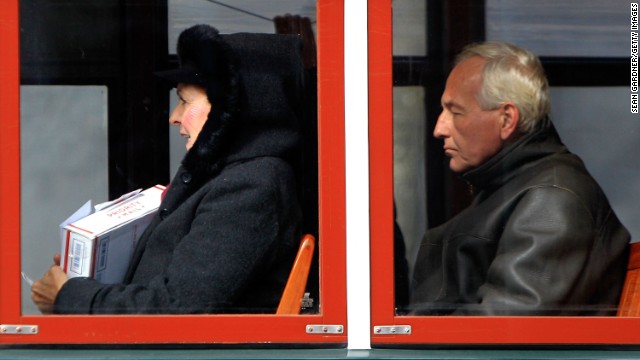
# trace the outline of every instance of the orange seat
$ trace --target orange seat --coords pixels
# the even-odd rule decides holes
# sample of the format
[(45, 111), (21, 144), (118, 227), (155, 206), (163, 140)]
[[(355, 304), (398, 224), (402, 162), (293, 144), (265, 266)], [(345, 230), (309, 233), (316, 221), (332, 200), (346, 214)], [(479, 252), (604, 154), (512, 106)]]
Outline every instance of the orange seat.
[(296, 315), (300, 313), (301, 307), (301, 301), (303, 298), (315, 248), (315, 236), (307, 234), (302, 237), (297, 255), (295, 260), (282, 296), (276, 314), (279, 315)]
[(618, 309), (617, 316), (640, 317), (640, 242), (631, 243), (629, 262), (628, 263), (626, 277)]

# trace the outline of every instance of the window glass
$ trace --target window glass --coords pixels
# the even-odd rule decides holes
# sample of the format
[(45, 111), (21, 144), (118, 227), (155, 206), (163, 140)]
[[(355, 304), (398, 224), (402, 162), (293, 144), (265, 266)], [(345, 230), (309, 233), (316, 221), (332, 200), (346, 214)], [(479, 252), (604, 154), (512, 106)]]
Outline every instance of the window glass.
[[(408, 112), (396, 87), (393, 96), (385, 92), (390, 81), (383, 76), (392, 72), (394, 86), (424, 86), (424, 115), (413, 114), (425, 122), (424, 137), (426, 160), (425, 171), (427, 190), (423, 198), (409, 201), (426, 203), (427, 227), (436, 233), (444, 230), (431, 217), (435, 212), (442, 213), (446, 222), (462, 210), (465, 216), (480, 208), (483, 192), (471, 206), (455, 197), (469, 194), (471, 189), (449, 170), (449, 159), (432, 157), (434, 153), (444, 153), (442, 140), (434, 140), (432, 132), (441, 112), (440, 101), (454, 52), (470, 42), (486, 39), (511, 41), (543, 56), (574, 57), (605, 73), (616, 63), (628, 57), (628, 4), (586, 2), (550, 1), (528, 3), (517, 1), (456, 2), (455, 8), (445, 7), (441, 23), (429, 22), (438, 33), (429, 34), (430, 52), (426, 64), (403, 66), (407, 61), (400, 56), (393, 57), (393, 68), (381, 66), (377, 59), (397, 54), (385, 48), (387, 39), (378, 34), (393, 29), (384, 10), (390, 1), (371, 7), (369, 12), (370, 100), (370, 164), (388, 163), (387, 155), (393, 153), (395, 169), (387, 171), (383, 166), (372, 167), (370, 175), (371, 209), (372, 343), (376, 346), (451, 346), (544, 344), (550, 346), (593, 344), (637, 344), (638, 338), (632, 336), (635, 319), (612, 316), (591, 316), (595, 307), (579, 304), (573, 307), (575, 316), (545, 316), (557, 308), (546, 305), (543, 311), (525, 316), (497, 311), (486, 316), (450, 316), (454, 310), (466, 310), (459, 301), (436, 305), (443, 311), (422, 314), (417, 312), (391, 312), (395, 303), (389, 288), (398, 281), (387, 274), (402, 258), (389, 259), (393, 238), (390, 224), (394, 217), (400, 228), (407, 227), (401, 220), (400, 178), (396, 163), (403, 147), (398, 141), (406, 140), (402, 126), (415, 129), (399, 121), (398, 113)], [(552, 118), (561, 138), (571, 151), (582, 157), (587, 168), (604, 190), (620, 220), (630, 231), (632, 240), (637, 240), (636, 217), (637, 152), (638, 118), (630, 112), (629, 88), (621, 80), (605, 87), (597, 74), (579, 72), (575, 82), (590, 87), (555, 87), (551, 89)], [(429, 287), (447, 301), (456, 290), (471, 288), (469, 280), (487, 263), (473, 245), (490, 242), (490, 236), (469, 236), (463, 233), (441, 245), (429, 243), (413, 248), (408, 240), (406, 258), (413, 268), (410, 272), (423, 274), (437, 285)], [(606, 269), (597, 272), (607, 280), (593, 282), (593, 287), (608, 291), (609, 301), (596, 308), (615, 316), (618, 292), (625, 273), (627, 236), (620, 230), (597, 243), (607, 245), (615, 243), (616, 251), (594, 251), (584, 267), (578, 269), (578, 279), (604, 262)], [(565, 267), (574, 258), (568, 255), (555, 262), (544, 256), (539, 263), (530, 262), (533, 279), (546, 279), (535, 270), (545, 271), (556, 264), (560, 269), (538, 294), (551, 294), (569, 277)], [(456, 246), (455, 242), (465, 243), (450, 259), (468, 258), (468, 276), (463, 276), (459, 266), (437, 266), (435, 271), (417, 271), (417, 263), (433, 264), (444, 258), (447, 250)], [(488, 212), (478, 212), (468, 221), (481, 229), (492, 220)], [(542, 222), (522, 222), (519, 231), (526, 231), (533, 224), (565, 226), (566, 222), (557, 220), (561, 216)], [(447, 28), (459, 18), (469, 18), (482, 27)], [(460, 281), (460, 286), (446, 292), (437, 282), (446, 277)], [(572, 84), (571, 76), (577, 72), (566, 71), (562, 80), (550, 79), (551, 83)], [(554, 69), (566, 70), (572, 63), (554, 58)], [(549, 213), (553, 201), (543, 201), (538, 214)], [(523, 258), (499, 254), (499, 264)], [(486, 294), (516, 281), (483, 288)], [(512, 248), (536, 249), (525, 240)], [(385, 137), (386, 125), (393, 121), (394, 134)], [(512, 269), (505, 267), (494, 273), (497, 277), (511, 273)], [(473, 309), (455, 315), (481, 315), (485, 313)], [(617, 255), (614, 263), (600, 260), (613, 252)], [(453, 221), (450, 233), (455, 233), (463, 224)], [(478, 297), (471, 295), (469, 303), (474, 307), (478, 302)], [(578, 210), (558, 213), (569, 216), (581, 211), (578, 203)], [(415, 258), (416, 251), (428, 254), (422, 260)], [(389, 103), (393, 104), (393, 117), (386, 111)], [(393, 42), (400, 41), (394, 27)], [(568, 236), (569, 241), (575, 239), (576, 230)], [(496, 173), (503, 171), (502, 166), (495, 166)], [(389, 194), (392, 188), (394, 192), (393, 200)], [(438, 14), (427, 19), (438, 19)]]
[(551, 91), (552, 103), (552, 119), (563, 141), (570, 150), (581, 157), (587, 168), (603, 189), (615, 212), (631, 234), (632, 241), (640, 241), (640, 224), (637, 220), (640, 216), (640, 210), (637, 205), (640, 201), (637, 185), (640, 181), (640, 166), (636, 158), (640, 151), (640, 123), (637, 116), (629, 111), (629, 87), (553, 87)]
[(272, 0), (268, 1), (254, 0), (168, 0), (168, 47), (170, 53), (175, 53), (176, 49), (175, 45), (180, 32), (192, 24), (208, 24), (214, 26), (222, 33), (250, 32), (257, 33), (273, 33), (274, 27), (272, 20), (274, 17), (289, 14), (297, 15), (310, 18), (315, 30), (316, 20), (316, 0)]
[[(435, 91), (447, 77), (448, 70), (441, 79), (425, 65), (407, 69), (399, 56), (394, 57), (394, 82), (416, 82), (427, 78), (427, 95), (422, 95), (420, 115), (407, 110), (407, 91), (394, 90), (394, 198), (395, 222), (403, 238), (412, 284), (412, 307), (420, 314), (438, 315), (459, 314), (475, 315), (490, 314), (513, 315), (534, 313), (518, 312), (517, 307), (524, 295), (515, 295), (518, 291), (548, 298), (555, 296), (554, 290), (531, 281), (515, 281), (507, 276), (507, 269), (521, 269), (521, 263), (514, 261), (513, 249), (506, 247), (504, 237), (517, 238), (520, 233), (509, 234), (511, 223), (496, 223), (501, 230), (494, 232), (483, 217), (499, 207), (486, 207), (488, 202), (500, 200), (481, 198), (493, 192), (482, 187), (473, 188), (474, 179), (470, 173), (462, 180), (449, 169), (449, 164), (462, 167), (467, 172), (464, 144), (465, 133), (453, 115), (447, 134), (443, 134), (445, 126), (440, 123), (441, 139), (435, 139), (429, 127), (436, 126), (437, 113), (427, 113), (425, 104), (435, 103), (443, 93)], [(486, 5), (487, 39), (511, 41), (540, 55), (573, 56), (605, 56), (598, 45), (606, 39), (614, 39), (628, 21), (628, 6), (613, 9), (600, 3), (589, 2), (579, 7), (563, 2), (543, 5), (536, 3), (489, 1)], [(596, 98), (606, 91), (602, 88), (587, 88), (556, 88), (552, 94), (554, 119), (559, 118), (558, 126), (571, 143), (576, 142), (577, 154), (585, 153), (590, 159), (585, 159), (590, 172), (602, 174), (596, 177), (609, 196), (614, 208), (622, 220), (636, 218), (635, 211), (627, 215), (622, 214), (633, 201), (633, 196), (620, 195), (634, 190), (619, 185), (637, 171), (631, 166), (633, 159), (617, 146), (611, 153), (601, 151), (615, 138), (622, 142), (631, 141), (637, 130), (630, 120), (628, 88), (607, 89), (604, 98)], [(585, 312), (572, 305), (565, 314), (615, 314), (616, 290), (600, 290), (589, 284), (593, 296), (585, 296), (581, 306)], [(616, 264), (615, 273), (609, 268), (599, 270), (598, 277), (607, 272), (612, 282), (612, 289), (620, 289), (623, 281), (624, 235), (616, 237), (610, 253)], [(441, 164), (431, 162), (425, 171), (425, 156), (408, 158), (406, 149), (444, 153), (443, 146), (451, 146)], [(457, 202), (461, 208), (448, 214), (452, 220), (445, 228), (426, 223), (429, 214), (435, 211), (444, 211)], [(443, 206), (431, 202), (434, 196), (427, 196), (424, 185), (443, 180), (446, 201)], [(540, 311), (526, 303), (521, 305), (540, 315), (551, 314), (560, 310), (548, 305), (540, 305)], [(393, 43), (402, 43), (414, 34), (400, 32), (393, 27)], [(620, 56), (620, 44), (616, 39), (607, 51), (607, 56)], [(468, 203), (456, 199), (464, 197), (486, 199), (485, 203), (476, 202), (465, 212)], [(613, 159), (622, 166), (617, 168), (620, 175), (611, 179)], [(405, 111), (412, 116), (412, 123), (402, 121)], [(423, 241), (424, 231), (427, 227), (432, 241)], [(628, 53), (628, 36), (624, 35), (623, 50)], [(600, 146), (592, 146), (597, 142), (589, 136), (600, 136)], [(485, 236), (486, 242), (474, 241), (474, 236)], [(510, 281), (508, 290), (500, 286), (501, 281)], [(602, 118), (618, 119), (615, 124), (611, 122), (603, 123)], [(411, 2), (415, 12), (421, 12), (421, 6)], [(407, 175), (421, 183), (407, 183)], [(534, 22), (540, 28), (540, 32), (531, 31)], [(603, 27), (603, 31), (593, 31), (594, 24)], [(402, 254), (396, 254), (396, 264), (403, 260)], [(416, 222), (408, 223), (408, 214), (413, 215)], [(553, 30), (553, 36), (539, 36)], [(417, 122), (423, 122), (421, 129), (414, 126)], [(484, 205), (484, 212), (473, 213)], [(422, 202), (427, 210), (415, 206)], [(519, 286), (525, 286), (528, 290), (515, 290)], [(449, 288), (446, 294), (436, 289)], [(495, 309), (480, 300), (485, 298)], [(521, 28), (525, 36), (517, 37)], [(502, 174), (497, 172), (489, 176), (498, 177)], [(553, 272), (548, 276), (558, 276), (559, 272)], [(461, 216), (455, 217), (459, 211), (465, 211)], [(602, 300), (592, 300), (600, 295)], [(426, 179), (418, 178), (425, 173)], [(537, 247), (532, 250), (544, 251)]]
[[(319, 313), (318, 149), (316, 80), (315, 1), (241, 2), (210, 1), (191, 6), (195, 2), (173, 1), (168, 10), (173, 11), (168, 28), (181, 31), (204, 22), (224, 32), (245, 33), (222, 38), (241, 60), (233, 65), (237, 81), (221, 85), (219, 69), (209, 70), (210, 63), (197, 56), (198, 76), (209, 74), (206, 85), (173, 78), (163, 79), (159, 73), (172, 67), (173, 56), (147, 62), (147, 55), (114, 57), (102, 63), (99, 54), (103, 49), (88, 35), (76, 44), (65, 36), (47, 37), (54, 22), (35, 11), (36, 6), (24, 5), (23, 17), (40, 26), (22, 34), (25, 69), (21, 79), (24, 84), (114, 84), (117, 90), (106, 86), (24, 85), (21, 99), (22, 173), (22, 219), (36, 218), (22, 223), (23, 272), (22, 305), (24, 314), (39, 314), (30, 297), (30, 281), (41, 279), (53, 262), (53, 254), (61, 253), (61, 266), (70, 279), (57, 295), (55, 311), (63, 314), (198, 313), (275, 313), (303, 234), (314, 234), (316, 243), (305, 299), (299, 298), (304, 313)], [(61, 240), (59, 225), (90, 199), (95, 205), (131, 192), (155, 188), (152, 201), (123, 201), (120, 213), (107, 212), (102, 222), (80, 223)], [(122, 26), (117, 8), (135, 18), (139, 9), (126, 3), (90, 4), (70, 2), (54, 7), (61, 19), (83, 5), (96, 12), (105, 6), (112, 10), (100, 38), (119, 40), (133, 52), (139, 33)], [(58, 67), (48, 67), (41, 49), (62, 49)], [(148, 42), (164, 40), (153, 24), (139, 20), (140, 32), (150, 33)], [(303, 34), (304, 57), (296, 37), (268, 38), (250, 33)], [(72, 37), (77, 29), (91, 24), (91, 15), (81, 16), (74, 27), (60, 30)], [(157, 214), (136, 222), (130, 214), (142, 215), (151, 206), (158, 207)], [(273, 17), (285, 14), (288, 27), (275, 29)], [(106, 234), (100, 226), (115, 219), (124, 220)], [(156, 162), (138, 153), (156, 146)], [(164, 9), (150, 1), (144, 4), (156, 14)], [(122, 179), (126, 189), (113, 187), (114, 175)], [(82, 49), (96, 49), (90, 61), (83, 57)], [(291, 15), (309, 17), (310, 29)], [(72, 277), (93, 277), (97, 282), (84, 282)], [(102, 286), (106, 284), (128, 284), (122, 288)], [(155, 111), (164, 104), (162, 119)], [(178, 82), (178, 90), (165, 91)], [(213, 93), (223, 86), (227, 93)], [(227, 67), (222, 74), (233, 74)], [(185, 159), (186, 147), (192, 150)], [(136, 269), (127, 277), (127, 269)]]
[[(208, 24), (219, 30), (221, 34), (246, 33), (265, 33), (272, 34), (279, 31), (275, 28), (273, 18), (280, 16), (296, 16), (309, 18), (311, 35), (315, 41), (317, 34), (316, 0), (295, 1), (291, 0), (280, 0), (272, 2), (254, 1), (209, 1), (171, 0), (168, 3), (168, 28), (169, 54), (176, 53), (176, 44), (179, 34), (188, 27), (194, 24)], [(301, 107), (300, 130), (304, 139), (301, 143), (300, 159), (301, 163), (296, 170), (298, 192), (303, 214), (303, 232), (314, 234), (318, 242), (317, 249), (321, 242), (318, 232), (317, 131), (316, 82), (317, 67), (315, 57), (310, 62), (308, 55), (315, 56), (315, 44), (308, 42), (303, 35), (303, 59), (305, 68), (304, 83), (306, 88), (301, 90), (301, 103), (296, 105)], [(176, 127), (169, 128), (170, 167), (171, 179), (176, 174), (186, 153), (184, 139)], [(309, 293), (304, 306), (306, 312), (318, 312), (320, 301), (318, 290), (319, 279), (318, 274), (318, 251), (316, 250), (309, 280)], [(170, 93), (170, 113), (180, 103), (174, 88)], [(288, 33), (299, 33), (303, 30), (291, 27)], [(250, 89), (251, 85), (244, 88)]]
[[(394, 119), (394, 198), (395, 224), (404, 243), (410, 278), (414, 281), (437, 289), (440, 283), (436, 279), (455, 279), (446, 281), (455, 289), (445, 296), (431, 290), (423, 290), (419, 287), (412, 288), (415, 302), (422, 298), (424, 302), (412, 304), (417, 308), (435, 306), (439, 307), (436, 311), (426, 310), (424, 314), (449, 314), (455, 311), (462, 311), (466, 314), (482, 314), (483, 305), (460, 299), (477, 296), (481, 291), (489, 299), (493, 290), (486, 285), (472, 291), (458, 284), (456, 279), (468, 276), (459, 282), (476, 281), (485, 285), (484, 275), (474, 281), (464, 272), (474, 268), (486, 272), (488, 279), (497, 263), (492, 262), (483, 269), (479, 255), (483, 251), (506, 251), (497, 243), (495, 249), (476, 247), (478, 242), (464, 240), (467, 234), (461, 234), (446, 245), (429, 245), (435, 248), (428, 253), (425, 246), (420, 247), (425, 229), (436, 227), (427, 223), (427, 212), (428, 196), (439, 196), (434, 193), (427, 194), (425, 189), (430, 181), (445, 181), (444, 189), (452, 189), (445, 207), (455, 201), (455, 197), (470, 190), (469, 185), (455, 188), (452, 172), (448, 168), (449, 160), (443, 157), (444, 173), (435, 175), (432, 171), (425, 176), (425, 155), (415, 157), (418, 151), (442, 151), (442, 140), (434, 139), (428, 124), (435, 125), (437, 114), (429, 114), (423, 105), (437, 101), (442, 94), (432, 91), (427, 100), (423, 90), (421, 103), (423, 107), (418, 113), (412, 112), (407, 101), (409, 92), (404, 88), (401, 94), (396, 86), (393, 99)], [(616, 138), (622, 143), (632, 142), (637, 131), (629, 109), (628, 88), (592, 88), (554, 88), (551, 101), (554, 111), (554, 119), (559, 118), (557, 125), (563, 137), (568, 139), (569, 148), (588, 157), (585, 161), (594, 174), (600, 173), (596, 178), (609, 196), (614, 208), (635, 237), (630, 220), (636, 217), (635, 211), (628, 211), (635, 198), (625, 194), (633, 191), (629, 182), (626, 186), (621, 186), (622, 182), (634, 176), (637, 171), (632, 157), (634, 153), (616, 146), (612, 151), (604, 151), (607, 139)], [(628, 17), (628, 7), (598, 12), (605, 5), (588, 2), (580, 10), (563, 2), (544, 7), (537, 3), (489, 1), (486, 6), (487, 22), (487, 37), (491, 40), (510, 40), (541, 55), (584, 56), (603, 56), (593, 38), (585, 39), (588, 25), (595, 23), (605, 28), (601, 35), (603, 39), (612, 39), (626, 21), (621, 21), (619, 14)], [(424, 65), (406, 70), (396, 55), (394, 59), (394, 82), (427, 80), (424, 89), (434, 90), (440, 86), (437, 74), (429, 71), (429, 67)], [(555, 30), (555, 36), (531, 36), (531, 26), (522, 32), (527, 36), (516, 37), (524, 17), (526, 25), (536, 23), (545, 31)], [(398, 31), (394, 21), (393, 42), (402, 44), (412, 34)], [(559, 31), (552, 14), (572, 13), (569, 22), (564, 21)], [(441, 268), (425, 267), (424, 263), (436, 263), (438, 251), (442, 251), (444, 259)], [(621, 285), (620, 256), (616, 255), (617, 264), (616, 289)], [(605, 128), (601, 118), (615, 118), (617, 123), (607, 122)], [(563, 49), (564, 53), (552, 53), (553, 45)], [(425, 11), (422, 7), (412, 3), (414, 12)], [(441, 275), (424, 274), (426, 270), (431, 272), (442, 271)], [(402, 256), (396, 254), (396, 264), (404, 260)], [(407, 148), (413, 149), (414, 156), (407, 156)], [(611, 177), (612, 170), (625, 176)], [(435, 170), (440, 164), (430, 164), (429, 170)], [(601, 300), (610, 308), (613, 300)], [(427, 63), (438, 61), (433, 56), (427, 58)], [(599, 290), (599, 296), (608, 297), (606, 291)], [(403, 121), (405, 114), (410, 114), (411, 121)], [(461, 267), (454, 269), (447, 268), (447, 260), (451, 265)], [(609, 51), (608, 56), (616, 56), (616, 51)], [(498, 304), (495, 312), (503, 315)], [(573, 41), (573, 47), (562, 42)], [(540, 314), (555, 310), (546, 308)], [(428, 211), (443, 211), (430, 207)], [(450, 147), (457, 140), (449, 140)], [(597, 139), (601, 145), (593, 147)], [(394, 1), (394, 19), (397, 15)], [(427, 144), (439, 146), (430, 149)], [(504, 25), (503, 33), (497, 32)], [(415, 127), (417, 123), (423, 124), (420, 128)], [(398, 232), (396, 232), (396, 246), (398, 241)], [(542, 40), (539, 44), (531, 41)], [(405, 69), (402, 74), (397, 69)], [(618, 244), (623, 240), (618, 236)], [(603, 97), (596, 100), (600, 93)], [(497, 295), (503, 290), (496, 290)], [(628, 48), (626, 40), (623, 45)], [(573, 142), (578, 149), (574, 150)], [(473, 214), (472, 210), (465, 214)]]
[(544, 0), (535, 2), (524, 0), (486, 0), (486, 40), (498, 40), (512, 42), (528, 49), (541, 56), (626, 57), (629, 53), (629, 3), (625, 1), (613, 1), (587, 0), (578, 2), (569, 0)]
[[(427, 227), (426, 178), (427, 146), (425, 134), (427, 127), (426, 97), (428, 92), (433, 91), (423, 85), (429, 81), (429, 63), (427, 49), (428, 44), (427, 29), (427, 0), (392, 0), (392, 18), (393, 88), (393, 200), (394, 220), (393, 224), (395, 260), (394, 265), (396, 276), (395, 309), (400, 313), (406, 311), (410, 273), (413, 267), (417, 248)], [(373, 45), (377, 40), (375, 31), (369, 35)]]
[[(169, 131), (170, 159), (170, 169), (171, 179), (175, 175), (186, 152), (185, 143), (184, 138), (179, 134), (181, 133), (174, 128), (170, 128)], [(178, 98), (175, 91), (171, 91), (169, 96), (170, 102), (170, 107), (173, 108), (178, 102)]]
[(103, 86), (74, 86), (35, 85), (21, 87), (21, 117), (20, 121), (21, 169), (21, 246), (22, 271), (26, 277), (22, 282), (22, 314), (40, 314), (31, 300), (29, 279), (36, 280), (51, 266), (53, 254), (60, 252), (59, 225), (65, 218), (89, 199), (100, 202), (108, 199), (107, 87)]
[[(302, 205), (310, 208), (312, 229), (299, 229), (316, 235), (315, 260), (306, 285), (316, 292), (292, 298), (291, 304), (300, 304), (303, 309), (298, 317), (292, 311), (281, 313), (245, 304), (223, 314), (212, 311), (203, 316), (182, 316), (175, 312), (145, 316), (40, 316), (29, 296), (29, 280), (38, 280), (51, 265), (53, 253), (61, 251), (58, 224), (89, 199), (98, 202), (116, 198), (127, 191), (167, 183), (184, 155), (185, 138), (169, 138), (168, 114), (179, 104), (174, 91), (154, 77), (154, 72), (174, 67), (178, 61), (167, 50), (167, 1), (142, 0), (134, 2), (73, 0), (53, 3), (42, 0), (9, 0), (0, 16), (0, 22), (7, 25), (0, 35), (7, 56), (1, 57), (0, 103), (5, 114), (0, 163), (7, 173), (0, 178), (3, 226), (0, 256), (4, 269), (0, 281), (1, 343), (9, 346), (37, 344), (187, 344), (284, 344), (346, 344), (344, 173), (344, 96), (343, 43), (344, 5), (341, 0), (319, 0), (317, 41), (320, 57), (312, 63), (284, 86), (306, 84), (310, 93), (291, 91), (281, 98), (305, 98), (284, 110), (308, 119), (303, 140), (293, 135), (281, 143), (305, 143), (311, 152), (289, 151), (282, 156), (306, 169), (300, 176), (315, 183), (298, 182), (294, 171), (287, 172), (289, 184), (279, 177), (273, 183), (309, 197)], [(264, 208), (291, 199), (279, 198), (259, 203), (250, 215), (265, 221), (250, 228), (259, 231), (265, 228), (280, 231), (282, 224), (262, 217)], [(315, 0), (308, 11), (300, 10), (299, 1), (290, 1), (267, 16), (290, 14), (309, 16), (316, 30)], [(269, 288), (275, 305), (285, 292), (262, 282), (251, 287), (249, 300), (263, 300), (259, 288)], [(215, 268), (226, 272), (232, 266), (255, 266), (260, 271), (271, 264), (257, 261), (238, 262), (236, 256), (225, 258), (228, 265)], [(291, 230), (288, 243), (268, 253), (294, 255), (300, 240)], [(283, 286), (291, 270), (291, 263), (272, 261), (282, 267), (277, 274)], [(248, 81), (261, 100), (271, 94), (255, 85), (258, 81)], [(227, 223), (237, 222), (236, 216), (221, 216), (208, 220)], [(250, 148), (258, 153), (273, 144), (267, 141)], [(316, 91), (318, 67), (322, 70), (321, 92)], [(322, 293), (326, 297), (320, 305), (319, 276), (323, 276)], [(189, 270), (189, 258), (173, 262)], [(331, 106), (319, 107), (316, 93)], [(166, 235), (173, 236), (180, 231), (170, 225)], [(182, 185), (195, 179), (187, 176), (178, 178)], [(169, 142), (180, 148), (171, 157)], [(279, 166), (275, 160), (264, 167), (270, 170)], [(187, 272), (190, 277), (211, 272)], [(258, 31), (247, 26), (236, 31)], [(255, 61), (256, 66), (271, 66), (265, 62)], [(273, 23), (264, 32), (274, 33)], [(244, 139), (258, 139), (253, 132)], [(285, 221), (298, 219), (297, 212)], [(324, 155), (319, 166), (318, 151)], [(250, 159), (269, 158), (259, 154)], [(93, 305), (98, 297), (88, 296)], [(222, 198), (232, 191), (220, 191)], [(249, 237), (259, 243), (263, 237)], [(205, 253), (199, 246), (193, 252)], [(272, 116), (280, 122), (286, 117)], [(254, 314), (244, 315), (249, 307)], [(258, 175), (250, 180), (263, 181)], [(255, 247), (246, 252), (256, 254)], [(229, 207), (240, 202), (230, 201)]]
[(396, 220), (404, 240), (408, 265), (412, 268), (418, 246), (426, 228), (425, 159), (425, 129), (426, 125), (425, 116), (424, 88), (419, 86), (408, 86), (406, 87), (394, 87), (393, 93), (394, 99), (394, 125), (393, 129), (394, 157), (394, 196), (396, 208)]
[(392, 4), (393, 10), (393, 52), (394, 56), (427, 56), (427, 31), (426, 0), (393, 0)]
[[(316, 261), (307, 281), (317, 291), (308, 298), (293, 297), (291, 302), (305, 307), (298, 317), (265, 311), (249, 315), (221, 314), (194, 315), (157, 314), (129, 316), (40, 316), (30, 304), (28, 279), (37, 280), (52, 263), (51, 255), (60, 250), (58, 224), (87, 199), (97, 202), (116, 198), (127, 190), (167, 183), (175, 168), (169, 169), (169, 111), (178, 103), (174, 94), (170, 104), (168, 86), (159, 83), (153, 72), (173, 67), (176, 58), (167, 53), (167, 2), (150, 0), (127, 2), (73, 0), (60, 2), (9, 0), (0, 13), (0, 23), (8, 26), (0, 34), (6, 55), (0, 58), (0, 102), (5, 115), (0, 162), (5, 172), (0, 179), (2, 221), (0, 251), (3, 267), (0, 277), (0, 320), (3, 346), (61, 344), (110, 346), (114, 344), (182, 344), (237, 346), (244, 343), (263, 344), (285, 344), (300, 343), (334, 347), (346, 343), (345, 275), (344, 152), (344, 3), (340, 0), (318, 0), (318, 60), (308, 68), (309, 108), (295, 107), (309, 117), (307, 143), (312, 151), (304, 176), (316, 182), (303, 205), (311, 208), (317, 244), (323, 241), (320, 235), (330, 240), (315, 248)], [(287, 251), (277, 247), (273, 252), (296, 254), (298, 237), (292, 236)], [(307, 14), (294, 7), (278, 9), (277, 14)], [(281, 223), (266, 220), (259, 225), (272, 229), (280, 227)], [(309, 154), (291, 151), (285, 154), (297, 160)], [(316, 91), (316, 67), (322, 75), (320, 91)], [(282, 289), (271, 288), (273, 299), (283, 297)], [(330, 106), (317, 106), (316, 92)], [(228, 257), (229, 264), (244, 266), (236, 257)], [(322, 209), (318, 205), (318, 181), (322, 190)], [(277, 274), (285, 279), (291, 270), (290, 266)], [(269, 146), (270, 142), (251, 148), (258, 152)], [(289, 92), (287, 98), (303, 97), (301, 92)], [(320, 307), (319, 282), (325, 297)], [(184, 154), (184, 139), (180, 138), (182, 151), (174, 159)], [(235, 222), (235, 217), (211, 221)], [(301, 75), (290, 83), (303, 83)], [(179, 265), (190, 266), (189, 261), (178, 261)], [(275, 202), (259, 203), (260, 209)], [(60, 193), (71, 191), (77, 198)], [(194, 178), (178, 178), (186, 183)], [(251, 289), (268, 286), (261, 283)], [(70, 180), (62, 175), (76, 176)]]

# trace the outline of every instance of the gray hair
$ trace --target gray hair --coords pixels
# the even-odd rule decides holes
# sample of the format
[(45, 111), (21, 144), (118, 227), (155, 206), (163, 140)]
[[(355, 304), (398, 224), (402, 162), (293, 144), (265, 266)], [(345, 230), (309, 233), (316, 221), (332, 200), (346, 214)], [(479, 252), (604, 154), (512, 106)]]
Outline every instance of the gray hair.
[(550, 113), (549, 89), (548, 82), (539, 58), (531, 52), (511, 44), (500, 42), (487, 42), (467, 46), (456, 58), (456, 65), (472, 57), (479, 56), (486, 61), (483, 70), (483, 82), (477, 99), (484, 110), (498, 109), (505, 101), (513, 102), (520, 112), (520, 119), (518, 127), (519, 132), (524, 133), (532, 132), (538, 128), (538, 123)]

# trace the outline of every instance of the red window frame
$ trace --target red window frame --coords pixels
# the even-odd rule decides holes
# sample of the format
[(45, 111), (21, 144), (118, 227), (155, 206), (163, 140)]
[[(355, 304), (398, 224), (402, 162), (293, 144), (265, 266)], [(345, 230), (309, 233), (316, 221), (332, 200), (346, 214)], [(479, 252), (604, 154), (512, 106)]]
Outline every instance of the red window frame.
[[(372, 301), (371, 332), (371, 346), (396, 346), (400, 344), (413, 345), (510, 345), (609, 345), (613, 344), (639, 345), (640, 341), (637, 331), (640, 326), (640, 318), (614, 317), (523, 317), (397, 316), (394, 310), (393, 285), (393, 140), (392, 121), (393, 109), (392, 98), (392, 9), (391, 0), (369, 2), (368, 14), (369, 68), (369, 116), (371, 251), (371, 297)], [(375, 326), (406, 326), (412, 327), (410, 334), (387, 335), (379, 334), (374, 331)]]
[[(0, 133), (0, 167), (3, 171), (0, 182), (0, 261), (3, 265), (0, 275), (0, 325), (37, 325), (37, 334), (0, 334), (0, 345), (23, 344), (208, 344), (284, 343), (330, 344), (334, 347), (346, 343), (346, 295), (344, 125), (344, 35), (344, 0), (317, 0), (318, 88), (319, 178), (320, 296), (320, 313), (316, 315), (213, 315), (73, 316), (69, 315), (21, 316), (20, 291), (20, 126), (19, 29), (19, 0), (6, 0), (0, 12), (0, 43), (4, 44), (0, 60), (0, 101), (3, 129)], [(306, 325), (343, 325), (343, 332), (334, 334), (307, 333)]]

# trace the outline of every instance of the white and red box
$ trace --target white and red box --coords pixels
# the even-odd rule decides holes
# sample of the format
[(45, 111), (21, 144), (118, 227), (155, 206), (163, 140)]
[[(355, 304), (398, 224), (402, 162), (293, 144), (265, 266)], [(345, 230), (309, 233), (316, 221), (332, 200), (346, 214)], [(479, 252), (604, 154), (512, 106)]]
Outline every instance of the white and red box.
[(124, 195), (116, 200), (98, 205), (94, 212), (89, 202), (82, 207), (61, 225), (61, 237), (62, 247), (61, 266), (69, 278), (78, 277), (89, 277), (104, 283), (119, 283), (123, 281), (129, 263), (138, 240), (157, 212), (165, 186), (157, 185), (143, 191), (138, 190)]

